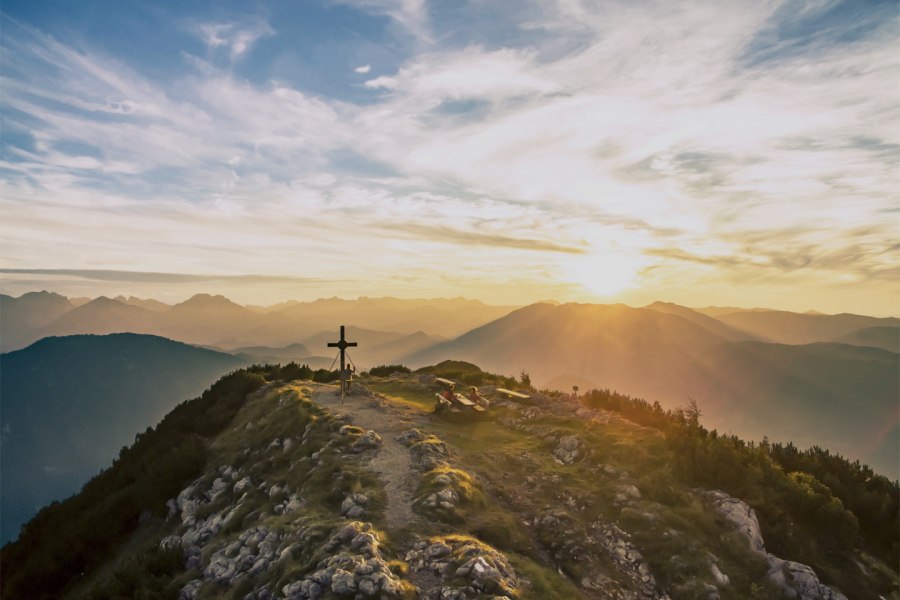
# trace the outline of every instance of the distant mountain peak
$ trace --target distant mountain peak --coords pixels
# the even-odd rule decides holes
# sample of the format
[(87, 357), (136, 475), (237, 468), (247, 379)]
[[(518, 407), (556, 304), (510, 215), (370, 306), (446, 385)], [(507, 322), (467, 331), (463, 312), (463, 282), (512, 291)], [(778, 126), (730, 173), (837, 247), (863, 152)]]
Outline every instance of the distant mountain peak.
[(205, 293), (198, 293), (185, 301), (175, 305), (173, 309), (196, 308), (208, 309), (213, 308), (221, 308), (238, 309), (242, 311), (249, 310), (222, 295), (213, 295)]

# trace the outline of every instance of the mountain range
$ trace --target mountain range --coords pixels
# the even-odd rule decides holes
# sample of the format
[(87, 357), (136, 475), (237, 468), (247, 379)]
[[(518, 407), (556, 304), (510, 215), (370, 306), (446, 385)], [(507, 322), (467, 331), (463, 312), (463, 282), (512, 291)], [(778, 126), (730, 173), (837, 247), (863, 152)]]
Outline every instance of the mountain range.
[(267, 307), (242, 306), (223, 297), (200, 294), (172, 307), (154, 300), (121, 297), (71, 301), (54, 293), (38, 292), (15, 298), (0, 296), (3, 347), (13, 347), (44, 336), (129, 331), (149, 333), (234, 354), (243, 362), (307, 364), (316, 369), (333, 366), (335, 353), (326, 343), (336, 340), (338, 324), (347, 325), (347, 338), (360, 344), (349, 350), (350, 360), (361, 371), (382, 364), (405, 364), (416, 367), (451, 359), (467, 360), (508, 375), (526, 371), (535, 385), (557, 389), (607, 387), (653, 399), (671, 408), (696, 400), (710, 426), (752, 438), (791, 440), (804, 446), (820, 443), (895, 477), (900, 473), (897, 405), (900, 338), (900, 320), (848, 314), (829, 315), (731, 307), (690, 308), (660, 301), (641, 308), (618, 305), (540, 303), (515, 310), (463, 299), (405, 300), (391, 298), (325, 299), (309, 302), (288, 302)]
[[(99, 297), (77, 305), (64, 296), (47, 292), (31, 292), (17, 298), (0, 294), (0, 349), (5, 352), (22, 348), (44, 337), (91, 333), (98, 334), (125, 332), (153, 334), (184, 342), (231, 350), (251, 346), (282, 347), (299, 342), (325, 331), (336, 331), (339, 325), (357, 326), (368, 331), (381, 331), (394, 335), (381, 338), (378, 343), (394, 341), (403, 336), (414, 336), (407, 346), (399, 342), (400, 351), (411, 352), (413, 347), (423, 343), (422, 335), (444, 338), (456, 336), (508, 313), (514, 307), (494, 306), (463, 298), (418, 300), (387, 298), (331, 299), (286, 303), (265, 308), (241, 306), (222, 296), (198, 294), (183, 302), (170, 306), (153, 300), (119, 297), (114, 299)], [(315, 357), (322, 351), (318, 348), (313, 348)]]

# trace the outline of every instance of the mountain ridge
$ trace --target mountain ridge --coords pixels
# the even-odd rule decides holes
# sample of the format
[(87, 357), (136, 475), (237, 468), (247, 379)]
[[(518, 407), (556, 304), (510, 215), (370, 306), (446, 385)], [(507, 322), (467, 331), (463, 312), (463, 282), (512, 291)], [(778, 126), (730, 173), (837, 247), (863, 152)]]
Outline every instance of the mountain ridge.
[[(227, 375), (196, 400), (183, 403), (144, 434), (78, 496), (42, 511), (15, 544), (4, 546), (0, 563), (4, 598), (28, 588), (30, 597), (86, 598), (154, 593), (191, 598), (230, 596), (261, 598), (356, 597), (473, 599), (487, 597), (566, 599), (637, 598), (680, 600), (717, 594), (724, 598), (779, 598), (802, 595), (844, 600), (843, 589), (864, 600), (898, 593), (900, 575), (863, 548), (874, 540), (857, 537), (853, 513), (837, 501), (827, 485), (810, 472), (786, 474), (775, 462), (800, 458), (787, 446), (748, 446), (733, 438), (709, 436), (689, 410), (661, 414), (651, 404), (612, 393), (589, 393), (580, 402), (567, 395), (545, 396), (529, 388), (531, 398), (517, 403), (494, 396), (494, 385), (509, 383), (475, 367), (492, 407), (480, 420), (442, 418), (432, 413), (434, 374), (367, 378), (342, 399), (334, 388), (302, 380), (280, 380), (278, 369), (254, 368)], [(99, 531), (81, 525), (101, 513), (110, 525)], [(46, 565), (40, 561), (58, 548), (79, 548)], [(897, 487), (874, 476), (884, 493)], [(876, 551), (887, 561), (897, 548)], [(720, 484), (730, 492), (700, 489)]]

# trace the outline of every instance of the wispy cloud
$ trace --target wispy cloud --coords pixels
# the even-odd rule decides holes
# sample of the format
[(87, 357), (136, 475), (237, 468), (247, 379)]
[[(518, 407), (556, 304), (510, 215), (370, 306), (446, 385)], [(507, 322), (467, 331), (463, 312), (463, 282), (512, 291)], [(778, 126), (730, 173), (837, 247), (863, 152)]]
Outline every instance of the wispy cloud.
[(347, 4), (371, 12), (388, 16), (414, 37), (421, 42), (432, 43), (433, 41), (428, 11), (427, 0), (331, 0), (337, 4)]
[(196, 32), (207, 48), (214, 52), (221, 47), (227, 50), (229, 58), (233, 61), (240, 58), (249, 52), (256, 41), (263, 37), (272, 35), (276, 32), (268, 23), (262, 20), (249, 23), (222, 23), (214, 22), (197, 24), (193, 27)]
[(111, 282), (146, 283), (197, 283), (224, 282), (254, 284), (281, 283), (291, 283), (296, 284), (329, 282), (334, 284), (335, 280), (289, 276), (268, 276), (252, 274), (244, 275), (227, 275), (149, 272), (139, 271), (84, 269), (28, 269), (0, 268), (0, 273), (14, 275), (34, 275), (68, 277), (94, 281)]
[(513, 248), (542, 252), (549, 252), (569, 254), (584, 254), (586, 249), (574, 246), (568, 246), (544, 240), (511, 237), (507, 236), (480, 232), (455, 229), (449, 226), (430, 226), (421, 224), (401, 223), (391, 223), (384, 226), (387, 231), (411, 233), (418, 237), (449, 243), (453, 245), (475, 245), (492, 247)]

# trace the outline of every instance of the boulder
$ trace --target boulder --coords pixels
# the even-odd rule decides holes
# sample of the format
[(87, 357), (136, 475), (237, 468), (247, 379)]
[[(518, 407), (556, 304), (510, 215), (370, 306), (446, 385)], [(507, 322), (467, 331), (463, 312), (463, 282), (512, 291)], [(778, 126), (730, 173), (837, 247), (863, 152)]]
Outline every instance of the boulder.
[(559, 440), (557, 447), (553, 451), (554, 457), (563, 464), (571, 464), (583, 458), (584, 454), (581, 440), (576, 436), (565, 436)]
[(819, 582), (817, 575), (811, 567), (796, 562), (783, 560), (769, 554), (770, 569), (767, 574), (767, 578), (781, 589), (785, 596), (799, 600), (847, 600), (846, 596)]
[(235, 493), (240, 493), (244, 491), (248, 487), (252, 485), (251, 477), (247, 476), (249, 477), (245, 477), (234, 484), (233, 491)]
[(357, 439), (350, 447), (350, 452), (359, 453), (378, 448), (382, 443), (382, 439), (379, 434), (372, 430), (367, 430), (364, 434)]
[(784, 560), (766, 551), (755, 511), (742, 501), (729, 496), (724, 492), (716, 490), (706, 492), (716, 511), (735, 526), (737, 530), (747, 538), (752, 550), (766, 559), (770, 567), (766, 578), (780, 588), (786, 597), (801, 600), (847, 600), (846, 596), (819, 582), (817, 575), (811, 567), (791, 561)]
[(752, 550), (758, 553), (765, 553), (764, 543), (757, 517), (754, 510), (741, 500), (729, 496), (724, 492), (716, 490), (706, 493), (717, 512), (730, 522), (747, 538)]

